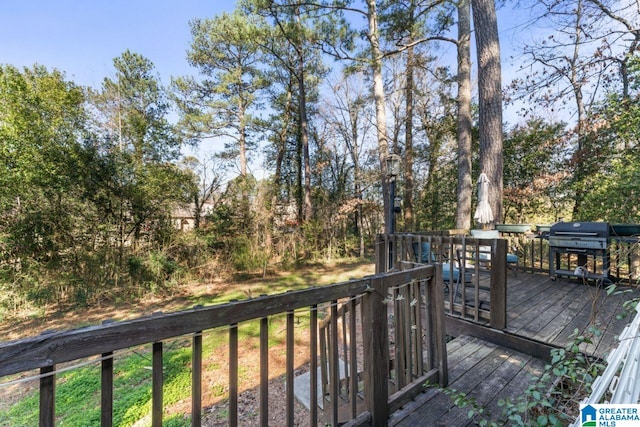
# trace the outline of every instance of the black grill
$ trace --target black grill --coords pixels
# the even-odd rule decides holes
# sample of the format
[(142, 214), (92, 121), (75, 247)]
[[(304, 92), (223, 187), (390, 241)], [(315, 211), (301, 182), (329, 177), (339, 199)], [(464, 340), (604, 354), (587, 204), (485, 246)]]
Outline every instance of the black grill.
[[(551, 227), (548, 235), (550, 251), (550, 273), (552, 277), (561, 276), (570, 276), (596, 280), (607, 279), (609, 275), (609, 259), (608, 248), (610, 236), (610, 224), (603, 222), (558, 222)], [(562, 266), (567, 267), (562, 270)]]

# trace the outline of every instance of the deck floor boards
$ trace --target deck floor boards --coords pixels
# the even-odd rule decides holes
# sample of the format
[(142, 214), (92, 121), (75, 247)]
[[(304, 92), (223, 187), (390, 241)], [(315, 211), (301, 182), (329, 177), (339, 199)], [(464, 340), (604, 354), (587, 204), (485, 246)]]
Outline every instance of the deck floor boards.
[(518, 281), (509, 279), (507, 295), (508, 316), (507, 323), (507, 331), (515, 334), (549, 343), (558, 346), (564, 346), (572, 341), (576, 330), (583, 335), (592, 326), (599, 330), (601, 335), (594, 337), (593, 345), (585, 345), (583, 351), (595, 356), (604, 357), (617, 343), (616, 338), (628, 321), (616, 319), (617, 314), (622, 314), (624, 301), (639, 297), (640, 291), (624, 287), (630, 292), (613, 295), (607, 295), (606, 289), (582, 282), (576, 279), (563, 279), (551, 280), (548, 276), (540, 275), (522, 274), (528, 278)]
[[(516, 276), (509, 272), (507, 296), (507, 332), (558, 346), (564, 346), (572, 341), (576, 330), (581, 334), (586, 333), (592, 325), (600, 331), (599, 336), (593, 336), (593, 344), (583, 344), (580, 349), (591, 356), (604, 357), (618, 345), (617, 337), (629, 321), (630, 317), (618, 318), (619, 314), (623, 313), (625, 301), (640, 297), (640, 290), (624, 287), (618, 289), (627, 291), (607, 295), (606, 289), (583, 283), (576, 279), (561, 279), (553, 280), (547, 275), (520, 273)], [(502, 425), (504, 417), (498, 403), (502, 399), (521, 395), (536, 377), (540, 377), (546, 362), (523, 353), (505, 348), (479, 339), (463, 335), (455, 338), (447, 344), (449, 371), (449, 388), (467, 394), (485, 408), (488, 419)], [(454, 405), (451, 397), (435, 388), (429, 388), (390, 417), (388, 425), (401, 427), (416, 426), (472, 426), (481, 420), (468, 418), (469, 408), (460, 409)]]
[[(544, 364), (528, 355), (503, 348), (476, 338), (461, 336), (448, 343), (448, 351), (454, 344), (458, 350), (449, 354), (449, 363), (453, 365), (450, 371), (450, 388), (474, 398), (481, 405), (488, 405), (494, 410), (498, 409), (498, 400), (521, 393), (529, 386), (534, 375), (539, 374)], [(468, 408), (458, 408), (454, 403), (452, 397), (437, 389), (427, 389), (412, 402), (391, 416), (388, 425), (401, 427), (418, 426), (462, 426), (473, 421), (468, 418)], [(502, 414), (490, 414), (490, 418), (500, 419)], [(463, 345), (458, 345), (457, 340), (462, 340)]]

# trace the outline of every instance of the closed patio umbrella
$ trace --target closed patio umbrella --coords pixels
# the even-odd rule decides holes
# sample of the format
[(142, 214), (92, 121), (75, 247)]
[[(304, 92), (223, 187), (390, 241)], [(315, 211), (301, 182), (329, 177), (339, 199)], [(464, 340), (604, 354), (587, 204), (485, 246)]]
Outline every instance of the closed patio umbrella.
[(478, 224), (484, 225), (492, 222), (494, 218), (488, 199), (489, 195), (489, 180), (486, 174), (482, 172), (479, 177), (477, 182), (478, 200), (478, 205), (474, 215), (474, 219)]

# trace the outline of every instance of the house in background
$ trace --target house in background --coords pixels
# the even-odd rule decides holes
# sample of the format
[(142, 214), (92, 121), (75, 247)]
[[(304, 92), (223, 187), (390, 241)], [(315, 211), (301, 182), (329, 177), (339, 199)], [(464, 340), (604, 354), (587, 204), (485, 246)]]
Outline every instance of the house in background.
[[(175, 228), (181, 231), (188, 231), (194, 229), (196, 218), (196, 206), (194, 202), (187, 207), (180, 207), (173, 210), (171, 217), (172, 222)], [(205, 202), (202, 207), (200, 215), (201, 224), (207, 218), (205, 217), (213, 212), (215, 205), (211, 202)]]

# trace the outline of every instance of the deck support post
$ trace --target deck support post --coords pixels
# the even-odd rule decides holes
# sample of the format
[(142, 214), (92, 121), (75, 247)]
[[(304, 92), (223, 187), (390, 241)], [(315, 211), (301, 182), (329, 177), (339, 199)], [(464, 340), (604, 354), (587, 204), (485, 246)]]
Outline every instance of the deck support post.
[(383, 277), (377, 276), (371, 279), (371, 289), (363, 299), (363, 330), (364, 348), (366, 349), (364, 362), (365, 366), (365, 373), (364, 384), (366, 408), (372, 416), (371, 427), (383, 427), (387, 425), (389, 413), (387, 402), (388, 398), (389, 362), (389, 353), (387, 329), (387, 306), (385, 302), (386, 290)]

